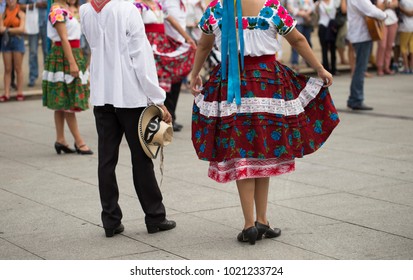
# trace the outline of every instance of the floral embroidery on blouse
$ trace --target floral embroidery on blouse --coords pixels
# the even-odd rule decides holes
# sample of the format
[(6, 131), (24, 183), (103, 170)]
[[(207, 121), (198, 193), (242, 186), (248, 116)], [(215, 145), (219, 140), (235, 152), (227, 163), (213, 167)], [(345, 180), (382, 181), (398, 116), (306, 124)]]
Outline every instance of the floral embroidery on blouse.
[[(135, 1), (134, 4), (139, 10), (141, 13), (144, 10), (152, 10), (152, 8), (148, 5), (145, 3), (139, 1)], [(154, 1), (155, 5), (156, 3), (157, 9), (158, 9), (162, 11), (163, 9), (162, 5), (157, 1)]]
[[(267, 0), (265, 3), (258, 16), (254, 17), (242, 17), (242, 25), (244, 30), (247, 29), (252, 30), (257, 29), (262, 30), (266, 30), (270, 28), (270, 24), (273, 24), (280, 35), (287, 35), (295, 26), (295, 21), (287, 11), (280, 3), (278, 0)], [(221, 23), (223, 12), (223, 8), (221, 2), (218, 0), (213, 0), (206, 9), (199, 23), (199, 26), (204, 33), (209, 34), (213, 34), (214, 26), (218, 25), (221, 30)], [(238, 27), (238, 19), (236, 23)]]
[(70, 21), (73, 17), (73, 15), (67, 10), (58, 5), (53, 5), (50, 10), (49, 17), (49, 21), (50, 21), (52, 25), (54, 25), (58, 22), (66, 22), (66, 17), (68, 17)]

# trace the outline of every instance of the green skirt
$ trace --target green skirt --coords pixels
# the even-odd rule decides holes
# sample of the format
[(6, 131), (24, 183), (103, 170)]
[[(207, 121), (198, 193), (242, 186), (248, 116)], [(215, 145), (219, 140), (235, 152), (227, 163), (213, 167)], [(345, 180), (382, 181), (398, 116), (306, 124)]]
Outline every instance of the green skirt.
[(70, 69), (68, 60), (64, 56), (63, 48), (60, 46), (53, 46), (48, 56), (47, 56), (44, 68), (42, 85), (43, 95), (43, 106), (53, 110), (61, 110), (77, 112), (85, 110), (89, 108), (89, 96), (90, 94), (88, 82), (88, 72), (86, 69), (86, 61), (80, 48), (73, 48), (72, 52), (79, 68), (80, 73), (78, 79), (70, 75)]

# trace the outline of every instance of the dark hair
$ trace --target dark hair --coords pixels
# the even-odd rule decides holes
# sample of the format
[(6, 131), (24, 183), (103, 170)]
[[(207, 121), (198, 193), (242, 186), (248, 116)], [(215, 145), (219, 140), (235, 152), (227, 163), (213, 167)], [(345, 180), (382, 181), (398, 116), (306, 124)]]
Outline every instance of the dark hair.
[[(81, 6), (79, 4), (79, 0), (75, 0), (77, 1), (73, 4), (77, 7)], [(69, 2), (68, 4), (69, 0), (66, 0), (66, 2), (69, 6)]]

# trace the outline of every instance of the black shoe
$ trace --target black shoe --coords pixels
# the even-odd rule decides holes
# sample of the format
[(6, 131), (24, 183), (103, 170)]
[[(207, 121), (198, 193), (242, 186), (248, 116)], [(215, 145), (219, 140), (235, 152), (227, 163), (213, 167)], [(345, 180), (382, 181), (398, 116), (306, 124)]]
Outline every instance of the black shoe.
[(350, 109), (355, 110), (365, 110), (363, 111), (369, 110), (373, 110), (373, 107), (370, 107), (363, 104), (355, 106), (348, 106)]
[(243, 230), (243, 231), (238, 234), (237, 239), (240, 242), (248, 242), (252, 245), (254, 245), (257, 239), (258, 235), (258, 231), (256, 227), (254, 226), (251, 227)]
[(124, 231), (124, 227), (123, 224), (120, 224), (119, 226), (114, 229), (105, 229), (105, 233), (106, 237), (112, 237), (116, 234), (119, 234), (123, 232)]
[(57, 142), (55, 142), (54, 146), (57, 153), (57, 154), (61, 154), (62, 150), (65, 153), (75, 153), (75, 150), (74, 150), (70, 148), (69, 147)]
[(256, 227), (258, 231), (258, 235), (257, 240), (261, 240), (263, 238), (261, 237), (270, 238), (275, 238), (281, 235), (281, 229), (277, 228), (272, 229), (267, 225), (260, 223), (256, 221), (255, 224)]
[(27, 86), (30, 87), (34, 87), (35, 86), (35, 82), (34, 81), (30, 81)]
[(93, 151), (89, 149), (90, 150), (81, 150), (79, 149), (83, 147), (87, 144), (84, 144), (78, 147), (77, 148), (76, 144), (75, 142), (74, 146), (77, 153), (83, 155), (92, 155), (93, 153)]
[(161, 231), (165, 231), (170, 230), (176, 227), (176, 222), (174, 221), (165, 219), (165, 220), (159, 223), (151, 224), (146, 224), (147, 230), (149, 234), (155, 233)]
[(15, 83), (11, 83), (10, 87), (12, 88), (10, 89), (17, 91), (17, 85)]
[(184, 126), (175, 122), (173, 124), (173, 130), (174, 132), (178, 132), (182, 130), (183, 127)]

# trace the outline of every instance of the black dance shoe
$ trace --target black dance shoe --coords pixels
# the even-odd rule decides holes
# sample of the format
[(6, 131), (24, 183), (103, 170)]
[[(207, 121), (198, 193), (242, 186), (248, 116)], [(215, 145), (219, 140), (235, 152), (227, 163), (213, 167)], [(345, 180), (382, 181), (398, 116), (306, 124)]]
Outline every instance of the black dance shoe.
[(170, 230), (176, 227), (176, 222), (174, 221), (165, 219), (164, 221), (158, 223), (150, 224), (146, 224), (147, 230), (149, 234), (156, 233), (160, 231), (165, 231)]
[(243, 230), (243, 231), (238, 234), (237, 239), (240, 242), (248, 242), (252, 245), (254, 245), (257, 239), (258, 235), (258, 231), (256, 227), (254, 226), (251, 227)]
[(65, 153), (75, 153), (75, 150), (72, 149), (67, 146), (64, 145), (58, 142), (55, 142), (54, 146), (57, 153), (57, 154), (61, 154), (62, 150)]
[(178, 132), (182, 130), (183, 129), (183, 125), (179, 124), (175, 122), (173, 124), (173, 130), (174, 132)]
[(123, 232), (124, 231), (124, 227), (123, 224), (120, 224), (119, 226), (114, 229), (105, 229), (105, 233), (106, 237), (112, 237), (116, 234), (119, 234)]
[(76, 142), (74, 145), (75, 148), (77, 153), (83, 155), (92, 155), (93, 153), (93, 151), (89, 149), (90, 150), (81, 150), (79, 149), (83, 147), (87, 145), (85, 144), (84, 144), (78, 147), (76, 146)]
[(347, 107), (353, 110), (357, 110), (366, 111), (373, 110), (373, 107), (370, 107), (364, 104), (360, 104), (362, 105), (350, 106)]
[(256, 227), (258, 231), (257, 241), (262, 239), (262, 237), (269, 238), (275, 238), (281, 235), (281, 229), (277, 228), (272, 229), (267, 225), (260, 223), (256, 221), (255, 224)]

